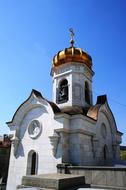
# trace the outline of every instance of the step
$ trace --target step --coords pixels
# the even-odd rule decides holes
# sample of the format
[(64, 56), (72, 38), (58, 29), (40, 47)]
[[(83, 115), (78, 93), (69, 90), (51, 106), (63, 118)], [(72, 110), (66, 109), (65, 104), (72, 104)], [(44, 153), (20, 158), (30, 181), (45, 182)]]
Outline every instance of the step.
[(22, 185), (27, 186), (33, 187), (46, 188), (51, 189), (62, 190), (73, 187), (83, 185), (85, 185), (85, 177), (82, 175), (65, 174), (44, 174), (40, 175), (33, 175), (23, 176), (22, 181)]

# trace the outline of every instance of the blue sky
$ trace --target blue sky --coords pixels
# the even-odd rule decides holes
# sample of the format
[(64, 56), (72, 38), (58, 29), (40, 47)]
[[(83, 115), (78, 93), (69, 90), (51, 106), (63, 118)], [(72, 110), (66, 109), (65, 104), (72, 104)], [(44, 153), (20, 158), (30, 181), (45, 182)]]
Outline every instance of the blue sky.
[(18, 107), (29, 95), (32, 89), (35, 89), (41, 92), (47, 99), (51, 100), (52, 92), (52, 81), (50, 76), (51, 62), (54, 55), (60, 50), (69, 47), (69, 28), (73, 26), (75, 34), (75, 46), (80, 47), (91, 55), (93, 60), (93, 69), (95, 73), (93, 80), (94, 103), (95, 103), (97, 95), (107, 94), (109, 104), (114, 114), (116, 121), (119, 130), (124, 133), (123, 142), (126, 146), (126, 65), (126, 0), (61, 0), (4, 0), (6, 1), (1, 0), (0, 3), (0, 87), (1, 91), (0, 96), (0, 134), (7, 133), (9, 132), (8, 128), (5, 122), (11, 120), (14, 113)]

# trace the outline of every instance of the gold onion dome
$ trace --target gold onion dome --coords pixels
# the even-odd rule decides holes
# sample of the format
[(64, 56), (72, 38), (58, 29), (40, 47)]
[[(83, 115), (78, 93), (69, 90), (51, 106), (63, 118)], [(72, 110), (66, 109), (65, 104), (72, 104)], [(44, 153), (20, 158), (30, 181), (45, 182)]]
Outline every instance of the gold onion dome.
[(83, 63), (89, 67), (91, 70), (92, 64), (92, 59), (90, 55), (89, 55), (80, 48), (77, 48), (73, 46), (74, 42), (73, 38), (74, 34), (72, 30), (73, 29), (70, 29), (71, 35), (71, 41), (70, 39), (71, 46), (69, 48), (65, 48), (65, 49), (58, 52), (54, 57), (52, 63), (52, 67), (57, 67), (63, 64), (69, 63), (72, 62), (78, 62)]
[(91, 70), (92, 64), (92, 59), (90, 55), (89, 55), (81, 49), (80, 48), (70, 47), (68, 48), (63, 49), (65, 50), (60, 51), (54, 56), (53, 61), (53, 67), (56, 67), (66, 63), (73, 62), (80, 62), (86, 64)]

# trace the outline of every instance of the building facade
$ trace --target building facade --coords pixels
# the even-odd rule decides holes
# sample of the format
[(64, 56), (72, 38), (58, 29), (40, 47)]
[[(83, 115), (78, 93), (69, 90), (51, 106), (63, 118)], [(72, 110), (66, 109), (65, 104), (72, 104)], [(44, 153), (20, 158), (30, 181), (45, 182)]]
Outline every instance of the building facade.
[(3, 137), (0, 137), (0, 186), (1, 188), (6, 186), (7, 180), (8, 171), (9, 163), (10, 153), (10, 149), (11, 145), (10, 136), (9, 136), (5, 134)]
[(9, 170), (7, 190), (15, 190), (17, 185), (21, 184), (22, 176), (31, 174), (56, 173), (56, 165), (60, 163), (67, 163), (78, 166), (101, 165), (112, 165), (120, 159), (120, 146), (122, 133), (118, 131), (113, 114), (109, 107), (106, 95), (98, 96), (96, 104), (93, 106), (92, 80), (94, 73), (92, 69), (92, 57), (79, 48), (74, 47), (73, 33), (71, 33), (70, 47), (58, 52), (53, 58), (51, 71), (53, 91), (53, 101), (51, 102), (47, 100), (37, 90), (32, 90), (31, 94), (27, 100), (17, 109), (11, 121), (7, 123), (10, 129), (13, 133)]

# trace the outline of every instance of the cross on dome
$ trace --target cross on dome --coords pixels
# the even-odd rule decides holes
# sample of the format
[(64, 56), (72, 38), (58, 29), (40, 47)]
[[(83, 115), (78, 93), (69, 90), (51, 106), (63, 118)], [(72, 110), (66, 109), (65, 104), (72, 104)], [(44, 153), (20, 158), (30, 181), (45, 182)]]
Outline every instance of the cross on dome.
[(74, 33), (72, 28), (69, 29), (70, 33), (70, 37), (71, 37), (70, 41), (71, 47), (73, 47), (74, 41), (73, 36), (74, 38)]

